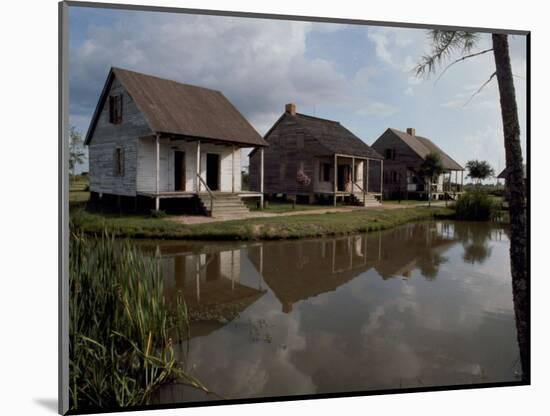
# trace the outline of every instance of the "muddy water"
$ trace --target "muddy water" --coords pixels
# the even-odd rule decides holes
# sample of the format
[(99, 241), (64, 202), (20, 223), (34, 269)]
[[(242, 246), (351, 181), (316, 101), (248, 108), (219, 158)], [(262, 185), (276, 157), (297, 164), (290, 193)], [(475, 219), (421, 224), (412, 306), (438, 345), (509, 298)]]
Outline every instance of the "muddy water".
[[(242, 243), (175, 243), (147, 244), (143, 249), (160, 259), (165, 278), (166, 296), (173, 300), (179, 292), (184, 294), (193, 320), (189, 345), (178, 345), (179, 357), (186, 360), (188, 370), (212, 390), (228, 399), (478, 383), (515, 381), (519, 367), (512, 299), (511, 278), (508, 259), (509, 241), (506, 230), (488, 224), (435, 222), (408, 225), (385, 232), (314, 240)], [(166, 385), (155, 400), (162, 403), (208, 400), (203, 394), (182, 385)]]

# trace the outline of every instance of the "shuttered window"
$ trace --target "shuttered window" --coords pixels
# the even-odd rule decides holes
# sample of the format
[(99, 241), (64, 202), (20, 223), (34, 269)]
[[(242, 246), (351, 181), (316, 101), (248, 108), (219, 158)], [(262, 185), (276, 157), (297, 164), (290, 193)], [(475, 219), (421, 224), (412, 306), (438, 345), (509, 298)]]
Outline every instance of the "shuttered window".
[(388, 160), (395, 160), (395, 149), (385, 149), (385, 159)]
[(113, 124), (118, 124), (122, 122), (122, 94), (117, 95), (109, 96), (109, 122)]
[(124, 149), (120, 147), (116, 147), (114, 153), (114, 157), (113, 159), (114, 163), (113, 170), (114, 176), (124, 176)]
[(328, 163), (321, 163), (320, 175), (319, 180), (322, 181), (326, 182), (330, 181), (330, 164)]

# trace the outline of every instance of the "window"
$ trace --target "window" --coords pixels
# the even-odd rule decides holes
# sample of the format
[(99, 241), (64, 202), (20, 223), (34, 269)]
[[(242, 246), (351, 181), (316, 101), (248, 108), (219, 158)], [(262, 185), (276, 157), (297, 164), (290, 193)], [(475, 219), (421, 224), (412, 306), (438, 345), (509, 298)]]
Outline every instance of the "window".
[(124, 176), (124, 152), (122, 148), (118, 147), (115, 149), (114, 158), (114, 176)]
[(109, 122), (113, 124), (118, 124), (122, 122), (122, 94), (117, 95), (109, 97)]
[(392, 176), (392, 181), (394, 184), (399, 183), (399, 177), (398, 172), (394, 171), (391, 172)]
[(328, 163), (321, 163), (320, 174), (320, 181), (329, 182), (330, 180), (330, 164)]
[(395, 150), (393, 149), (385, 149), (385, 159), (388, 160), (395, 160)]

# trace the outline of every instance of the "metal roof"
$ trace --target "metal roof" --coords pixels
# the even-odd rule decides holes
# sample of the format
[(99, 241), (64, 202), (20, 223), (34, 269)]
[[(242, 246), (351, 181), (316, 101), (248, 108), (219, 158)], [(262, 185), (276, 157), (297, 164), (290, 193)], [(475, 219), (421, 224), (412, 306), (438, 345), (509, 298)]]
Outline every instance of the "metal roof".
[(414, 136), (402, 131), (393, 128), (389, 128), (393, 133), (403, 141), (416, 153), (423, 159), (430, 153), (435, 153), (439, 154), (444, 168), (448, 170), (464, 170), (464, 168), (460, 165), (446, 153), (429, 139), (421, 136), (415, 135)]
[(144, 116), (153, 132), (223, 141), (252, 147), (268, 145), (259, 134), (251, 125), (220, 91), (195, 86), (119, 68), (111, 68), (108, 78), (86, 138), (87, 144), (93, 132), (99, 111), (102, 107), (108, 93), (110, 84), (114, 76), (119, 80)]

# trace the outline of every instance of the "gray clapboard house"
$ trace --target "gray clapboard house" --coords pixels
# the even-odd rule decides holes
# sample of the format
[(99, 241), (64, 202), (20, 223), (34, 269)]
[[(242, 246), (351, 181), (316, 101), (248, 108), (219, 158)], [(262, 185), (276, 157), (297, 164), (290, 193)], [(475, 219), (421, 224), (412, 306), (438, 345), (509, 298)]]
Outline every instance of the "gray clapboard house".
[[(408, 128), (405, 132), (389, 127), (371, 146), (384, 157), (383, 181), (384, 187), (384, 198), (426, 198), (429, 192), (429, 181), (420, 174), (420, 167), (428, 154), (435, 153), (440, 156), (444, 171), (432, 184), (432, 197), (435, 199), (450, 198), (454, 199), (462, 193), (463, 185), (463, 174), (464, 168), (428, 138), (417, 135), (414, 128)], [(460, 181), (457, 175), (460, 171)]]
[[(292, 200), (301, 199), (310, 203), (315, 201), (332, 200), (335, 206), (338, 199), (354, 204), (368, 205), (378, 205), (382, 190), (381, 180), (382, 156), (338, 122), (298, 113), (293, 103), (285, 105), (285, 111), (267, 133), (264, 137), (269, 144), (264, 154), (255, 150), (250, 153), (250, 185), (252, 190), (264, 192), (269, 198), (281, 194)], [(265, 163), (265, 179), (263, 167)]]
[(141, 199), (147, 198), (154, 202), (155, 210), (161, 209), (161, 200), (169, 200), (183, 203), (194, 198), (200, 208), (212, 215), (247, 211), (240, 198), (247, 197), (263, 198), (259, 192), (243, 192), (241, 185), (241, 148), (262, 148), (268, 144), (220, 91), (194, 86), (118, 68), (111, 68), (91, 121), (85, 141), (89, 149), (89, 173), (91, 197), (94, 201), (107, 196)]

